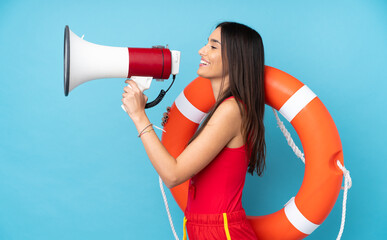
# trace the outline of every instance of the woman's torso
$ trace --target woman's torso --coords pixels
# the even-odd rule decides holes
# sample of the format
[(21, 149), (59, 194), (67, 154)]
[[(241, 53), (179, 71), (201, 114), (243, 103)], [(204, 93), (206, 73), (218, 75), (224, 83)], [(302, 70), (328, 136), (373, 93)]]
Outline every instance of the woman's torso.
[(248, 160), (246, 154), (246, 149), (240, 129), (237, 134), (206, 168), (191, 178), (190, 183), (188, 196), (187, 211), (194, 213), (203, 213), (208, 214), (238, 211), (242, 209), (241, 199), (248, 165)]
[(190, 183), (188, 196), (187, 211), (195, 213), (203, 213), (208, 214), (230, 212), (237, 211), (242, 209), (242, 202), (241, 204), (242, 195), (248, 163), (245, 147), (244, 145), (238, 148), (229, 148), (225, 147), (209, 165), (195, 176), (191, 178)]

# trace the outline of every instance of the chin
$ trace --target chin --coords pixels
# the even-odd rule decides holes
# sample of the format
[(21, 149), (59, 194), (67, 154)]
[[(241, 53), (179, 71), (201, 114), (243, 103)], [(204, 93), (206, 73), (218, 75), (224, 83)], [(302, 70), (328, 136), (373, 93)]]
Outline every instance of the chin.
[(197, 75), (200, 77), (207, 78), (201, 73), (200, 68), (197, 72)]
[(200, 70), (202, 69), (198, 69), (197, 72), (198, 76), (201, 77), (206, 78), (210, 78), (211, 76), (207, 74), (203, 73), (204, 72)]

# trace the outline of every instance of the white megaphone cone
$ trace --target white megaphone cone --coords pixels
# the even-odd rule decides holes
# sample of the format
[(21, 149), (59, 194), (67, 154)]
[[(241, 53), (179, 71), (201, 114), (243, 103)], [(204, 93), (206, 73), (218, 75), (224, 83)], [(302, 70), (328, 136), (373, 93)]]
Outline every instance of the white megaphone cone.
[(140, 89), (143, 91), (149, 88), (153, 78), (163, 80), (168, 79), (171, 74), (175, 76), (179, 72), (180, 56), (180, 52), (161, 47), (145, 48), (112, 47), (99, 45), (88, 42), (79, 37), (75, 34), (66, 25), (64, 39), (64, 92), (66, 97), (75, 87), (81, 84), (95, 79), (108, 78), (131, 78), (138, 84)]

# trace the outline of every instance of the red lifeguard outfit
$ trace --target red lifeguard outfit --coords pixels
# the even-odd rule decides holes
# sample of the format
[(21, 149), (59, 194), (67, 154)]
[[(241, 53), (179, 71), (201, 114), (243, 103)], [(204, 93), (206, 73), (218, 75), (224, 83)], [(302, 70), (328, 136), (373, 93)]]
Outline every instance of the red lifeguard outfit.
[(187, 228), (188, 234), (190, 240), (231, 239), (246, 240), (257, 239), (242, 207), (242, 195), (248, 164), (248, 160), (246, 156), (246, 147), (244, 145), (238, 148), (231, 148), (225, 147), (209, 165), (193, 177), (191, 178), (190, 182), (187, 205), (185, 213), (185, 218), (184, 222)]

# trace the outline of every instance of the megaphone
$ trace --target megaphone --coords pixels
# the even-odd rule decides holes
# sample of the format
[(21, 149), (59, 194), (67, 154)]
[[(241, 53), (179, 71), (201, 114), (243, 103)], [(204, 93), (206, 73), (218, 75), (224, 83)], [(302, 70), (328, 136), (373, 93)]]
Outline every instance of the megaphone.
[[(104, 78), (130, 78), (135, 81), (142, 91), (149, 89), (152, 79), (163, 80), (168, 79), (172, 74), (174, 79), (179, 72), (180, 58), (180, 52), (160, 46), (149, 48), (138, 48), (118, 47), (104, 46), (88, 42), (84, 40), (72, 32), (66, 24), (64, 36), (64, 93), (67, 97), (69, 92), (79, 85), (92, 80)], [(151, 103), (147, 103), (147, 107), (151, 107), (157, 104), (162, 98), (166, 92), (162, 90), (158, 98)]]

